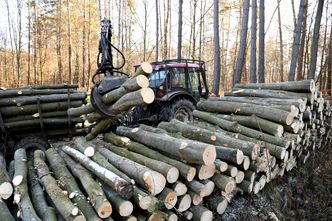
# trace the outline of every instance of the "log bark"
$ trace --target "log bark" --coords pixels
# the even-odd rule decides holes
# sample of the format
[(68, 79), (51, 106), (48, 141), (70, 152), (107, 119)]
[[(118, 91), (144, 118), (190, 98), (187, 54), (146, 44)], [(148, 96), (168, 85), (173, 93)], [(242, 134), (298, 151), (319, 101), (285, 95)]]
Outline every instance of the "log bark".
[(190, 209), (193, 214), (193, 221), (212, 221), (213, 219), (213, 215), (212, 211), (211, 211), (204, 207), (200, 205), (196, 205), (198, 206), (194, 206)]
[(208, 165), (212, 164), (216, 158), (215, 146), (206, 144), (200, 142), (196, 142), (189, 140), (180, 139), (172, 137), (166, 134), (158, 134), (158, 136), (154, 133), (137, 128), (133, 129), (121, 126), (117, 128), (117, 133), (121, 135), (126, 136), (142, 143), (149, 146), (162, 151), (166, 151), (170, 154), (180, 158), (188, 162)]
[(143, 145), (143, 144), (131, 141), (130, 139), (126, 137), (122, 137), (112, 133), (108, 133), (104, 135), (104, 139), (105, 141), (110, 142), (116, 145), (128, 148), (129, 150), (143, 155), (152, 159), (159, 160), (164, 162), (177, 168), (179, 169), (180, 175), (189, 181), (192, 181), (196, 173), (196, 169), (195, 168), (176, 160), (170, 158), (162, 154)]
[(10, 98), (0, 98), (0, 104), (2, 107), (5, 106), (17, 106), (19, 107), (31, 104), (35, 104), (37, 103), (37, 99), (39, 99), (41, 103), (49, 103), (56, 102), (69, 101), (85, 100), (86, 96), (86, 93), (82, 92), (75, 92), (77, 93), (65, 94), (52, 94), (48, 95), (28, 96), (21, 96)]
[(0, 201), (8, 199), (13, 193), (13, 187), (9, 176), (7, 172), (6, 166), (6, 162), (4, 157), (3, 156), (1, 152), (0, 154)]
[(84, 155), (89, 156), (87, 157), (91, 157), (94, 156), (95, 152), (95, 147), (91, 145), (89, 145), (84, 137), (74, 137), (73, 140), (76, 146), (81, 147), (77, 149), (79, 149), (83, 151)]
[(244, 191), (248, 193), (251, 193), (253, 189), (253, 183), (249, 181), (245, 180), (239, 184), (238, 187), (242, 189)]
[(99, 217), (104, 219), (110, 216), (112, 212), (112, 206), (107, 199), (105, 194), (99, 183), (95, 181), (90, 172), (81, 165), (77, 163), (66, 154), (63, 152), (59, 153), (65, 162), (65, 163), (71, 172), (80, 182), (82, 186), (88, 195), (89, 196), (89, 200), (92, 205), (97, 213)]
[(0, 200), (0, 210), (1, 220), (4, 221), (15, 221), (15, 220), (8, 208), (6, 203), (4, 201)]
[(231, 96), (250, 97), (273, 98), (284, 99), (297, 99), (302, 98), (300, 99), (305, 99), (311, 104), (313, 103), (314, 99), (314, 94), (310, 93), (300, 93), (292, 92), (277, 90), (266, 90), (246, 89), (238, 89), (234, 88), (232, 92), (227, 92), (223, 95), (227, 96)]
[[(15, 117), (14, 117), (3, 119), (5, 123), (16, 122), (16, 121), (31, 120), (39, 118), (39, 113), (36, 113), (32, 115), (23, 115)], [(45, 118), (49, 118), (62, 117), (64, 118), (68, 116), (67, 113), (67, 111), (55, 111), (53, 112), (47, 112), (42, 114), (42, 117)]]
[(288, 112), (278, 109), (268, 107), (259, 105), (243, 103), (233, 102), (225, 102), (202, 100), (196, 105), (199, 110), (212, 112), (225, 113), (235, 113), (245, 115), (251, 115), (253, 114), (264, 119), (268, 120), (287, 125), (289, 125), (294, 121), (294, 116)]
[(19, 88), (17, 89), (4, 89), (6, 90), (1, 89), (0, 92), (0, 98), (8, 98), (20, 96), (24, 96), (43, 95), (62, 94), (74, 93), (78, 91), (75, 89), (42, 89), (24, 88)]
[(107, 184), (113, 188), (121, 196), (122, 196), (129, 199), (132, 194), (132, 187), (130, 183), (120, 177), (116, 174), (99, 165), (90, 159), (80, 152), (68, 146), (64, 146), (63, 145), (62, 150), (63, 151), (79, 162), (83, 165), (89, 170), (101, 179)]
[(153, 196), (148, 194), (140, 189), (141, 188), (135, 187), (134, 189), (134, 193), (132, 199), (135, 203), (137, 205), (142, 209), (144, 210), (153, 211), (156, 207), (157, 202), (158, 204), (158, 200), (157, 198)]
[(242, 125), (260, 130), (261, 130), (268, 133), (278, 137), (282, 137), (284, 131), (284, 127), (281, 125), (264, 119), (256, 116), (254, 115), (249, 116), (229, 115), (217, 115), (220, 117), (227, 120), (234, 121), (235, 121)]
[(233, 177), (233, 178), (236, 177), (236, 176), (238, 172), (238, 171), (237, 167), (230, 165), (229, 165), (227, 169), (224, 173), (226, 175)]
[(241, 183), (244, 179), (244, 175), (245, 176), (243, 171), (238, 171), (238, 172), (234, 179), (235, 179), (235, 183), (237, 184)]
[(178, 199), (177, 196), (176, 192), (171, 189), (167, 187), (165, 187), (162, 192), (158, 195), (158, 199), (162, 202), (166, 209), (170, 210), (170, 209), (174, 208), (176, 204)]
[(118, 147), (108, 143), (104, 143), (103, 146), (113, 152), (121, 156), (129, 159), (137, 163), (145, 166), (162, 174), (166, 179), (168, 183), (173, 183), (177, 181), (179, 176), (179, 172), (177, 168), (161, 161), (158, 161), (145, 156), (125, 149), (120, 147)]
[(69, 108), (67, 111), (68, 115), (75, 117), (82, 116), (80, 115), (92, 113), (94, 110), (94, 109), (91, 103), (86, 103), (88, 104), (77, 107), (73, 108)]
[(50, 148), (45, 152), (48, 161), (56, 179), (61, 182), (59, 182), (60, 188), (67, 191), (71, 200), (75, 203), (82, 213), (83, 213), (87, 220), (100, 220), (98, 216), (99, 214), (103, 214), (107, 216), (100, 218), (107, 218), (112, 213), (112, 208), (110, 203), (107, 208), (105, 204), (105, 211), (98, 211), (98, 215), (97, 215), (93, 209), (89, 204), (86, 198), (80, 189), (75, 179), (69, 171), (66, 166), (66, 164), (62, 157), (60, 156), (54, 148)]
[(102, 187), (107, 197), (110, 201), (114, 207), (114, 209), (118, 212), (120, 216), (125, 217), (131, 215), (133, 211), (133, 204), (129, 201), (124, 199), (116, 192), (110, 187), (104, 184), (103, 185)]
[[(38, 112), (38, 106), (34, 104), (30, 104), (32, 105), (27, 105), (20, 107), (11, 106), (7, 107), (1, 107), (0, 110), (3, 117), (8, 117), (12, 116), (23, 115), (34, 114)], [(48, 112), (56, 110), (60, 111), (67, 110), (68, 108), (68, 102), (57, 102), (53, 103), (42, 103), (40, 106), (43, 112)], [(84, 103), (81, 101), (72, 101), (74, 102), (70, 102), (70, 107), (78, 107), (82, 105)]]
[(194, 205), (198, 205), (203, 201), (203, 197), (202, 197), (198, 194), (191, 190), (189, 190), (188, 193), (190, 196), (192, 200), (192, 204)]
[(206, 186), (202, 183), (196, 180), (194, 180), (190, 182), (186, 181), (185, 183), (186, 185), (190, 190), (191, 191), (197, 194), (202, 197), (204, 197), (208, 195), (208, 191), (209, 192), (211, 191), (207, 189), (207, 186)]
[(27, 179), (28, 168), (27, 165), (27, 158), (25, 149), (20, 149), (16, 151), (15, 151), (14, 155), (15, 165), (15, 172), (13, 180), (13, 184), (15, 188), (14, 197), (14, 202), (20, 209), (20, 213), (19, 217), (24, 221), (41, 221), (36, 212), (34, 209), (33, 205), (29, 196), (28, 190)]
[(234, 179), (228, 176), (218, 173), (216, 173), (212, 178), (212, 180), (219, 189), (227, 193), (231, 193), (234, 189), (235, 188), (235, 184)]
[(116, 89), (109, 92), (102, 96), (102, 100), (104, 104), (109, 105), (115, 102), (121, 98), (123, 96), (129, 93), (130, 92), (139, 90), (142, 88), (147, 88), (149, 83), (149, 80), (144, 75), (140, 75), (136, 77), (128, 80), (120, 87)]
[[(172, 119), (171, 122), (161, 122), (158, 127), (166, 130), (171, 133), (181, 133), (185, 137), (190, 139), (221, 146), (216, 146), (217, 158), (240, 164), (242, 163), (243, 154), (241, 150), (248, 148), (254, 150), (258, 148), (254, 143), (244, 142), (221, 133), (210, 131), (210, 130), (191, 125), (186, 124), (177, 120)], [(255, 159), (255, 153), (250, 153)], [(241, 149), (239, 150), (235, 149)]]
[(196, 165), (197, 176), (199, 180), (205, 180), (210, 178), (214, 175), (215, 171), (215, 165), (213, 164), (211, 165)]
[(49, 206), (45, 198), (44, 192), (42, 188), (39, 183), (37, 174), (36, 173), (33, 160), (29, 160), (28, 163), (28, 184), (29, 191), (34, 208), (39, 217), (44, 221), (57, 221), (56, 213), (54, 208)]
[(270, 83), (255, 83), (241, 84), (237, 84), (236, 83), (235, 88), (252, 89), (263, 89), (278, 90), (282, 90), (295, 92), (299, 92), (310, 93), (315, 91), (316, 85), (315, 87), (315, 82), (312, 80), (303, 80), (301, 81), (290, 81), (286, 82)]
[(129, 176), (133, 178), (138, 184), (145, 188), (153, 195), (155, 195), (161, 192), (165, 186), (166, 185), (166, 181), (165, 177), (161, 174), (144, 166), (126, 158), (113, 153), (110, 151), (104, 148), (99, 148), (98, 151), (109, 160), (109, 162), (116, 166), (116, 167), (124, 172)]
[(255, 179), (257, 174), (254, 172), (250, 170), (248, 170), (244, 172), (245, 178), (245, 180), (250, 181), (252, 183), (253, 183)]
[[(40, 128), (40, 122), (42, 122), (38, 119), (31, 119), (33, 120), (28, 120), (18, 121), (14, 122), (4, 123), (5, 128), (9, 130), (14, 130), (18, 129), (21, 130), (29, 128)], [(69, 119), (65, 117), (63, 118), (43, 118), (43, 120), (42, 121), (45, 127), (53, 127), (58, 126), (67, 127), (69, 120)], [(70, 122), (73, 124), (81, 123), (85, 122), (80, 118), (71, 118)]]
[(134, 78), (140, 75), (143, 75), (148, 76), (152, 73), (153, 69), (151, 64), (147, 62), (143, 62), (137, 69), (134, 75), (131, 76), (131, 78)]
[(44, 153), (37, 149), (34, 153), (34, 165), (37, 170), (38, 176), (42, 185), (43, 185), (46, 191), (52, 200), (58, 211), (66, 220), (70, 220), (77, 221), (86, 220), (84, 216), (79, 213), (81, 213), (77, 207), (72, 203), (68, 197), (63, 191), (57, 184), (56, 180), (52, 177), (47, 165), (44, 160)]
[[(218, 118), (216, 115), (209, 113), (195, 110), (193, 113), (194, 116), (211, 123), (215, 124), (224, 129), (230, 131), (243, 134), (243, 135), (260, 140), (272, 143), (276, 145), (282, 146), (286, 146), (289, 145), (289, 141), (286, 139), (284, 139), (267, 134), (247, 127), (239, 125), (238, 123), (232, 122)], [(250, 154), (246, 154), (244, 150), (241, 150), (245, 153), (244, 154), (248, 155)]]

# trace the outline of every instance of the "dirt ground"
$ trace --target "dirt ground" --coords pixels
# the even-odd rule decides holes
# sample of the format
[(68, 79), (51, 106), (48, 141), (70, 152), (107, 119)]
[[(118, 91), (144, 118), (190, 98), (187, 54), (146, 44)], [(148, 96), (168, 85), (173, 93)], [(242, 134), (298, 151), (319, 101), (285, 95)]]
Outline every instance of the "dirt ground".
[(215, 216), (215, 220), (224, 220), (228, 221), (237, 220), (253, 221), (268, 220), (286, 220), (295, 221), (299, 220), (303, 221), (308, 220), (332, 220), (332, 146), (330, 145), (315, 151), (310, 157), (306, 164), (299, 165), (290, 172), (266, 185), (264, 189), (256, 195), (248, 194), (237, 196), (232, 200), (225, 213), (221, 216)]

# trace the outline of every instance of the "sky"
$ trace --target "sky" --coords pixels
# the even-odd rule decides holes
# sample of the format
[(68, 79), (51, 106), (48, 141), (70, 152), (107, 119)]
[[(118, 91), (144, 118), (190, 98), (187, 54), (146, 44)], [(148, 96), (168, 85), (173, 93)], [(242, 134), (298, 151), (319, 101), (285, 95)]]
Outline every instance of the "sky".
[[(276, 10), (277, 4), (277, 0), (265, 0), (265, 13), (266, 17), (265, 19), (266, 39), (270, 38), (275, 39), (278, 35), (278, 19)], [(281, 14), (283, 29), (283, 33), (285, 42), (292, 42), (293, 24), (293, 14), (291, 4), (291, 0), (281, 0)], [(154, 1), (150, 0), (147, 0), (148, 4), (148, 13), (149, 17), (148, 21), (148, 25), (150, 31), (148, 34), (148, 41), (154, 42), (154, 34), (153, 32), (155, 23)], [(0, 36), (5, 34), (8, 35), (8, 30), (7, 13), (5, 0), (0, 0)], [(172, 15), (173, 45), (177, 44), (177, 6), (177, 0), (171, 0), (173, 5)], [(189, 35), (189, 0), (184, 1), (184, 23), (183, 27), (184, 33), (183, 38), (186, 39)], [(16, 21), (16, 1), (12, 0), (7, 0), (9, 3), (11, 16), (13, 21)], [(238, 20), (237, 15), (231, 18), (231, 26), (235, 31), (238, 24)], [(143, 4), (143, 0), (133, 0), (136, 5), (138, 11), (142, 12)], [(210, 9), (209, 13), (212, 14), (213, 6), (213, 0), (206, 0), (206, 7)], [(310, 7), (309, 12), (311, 14), (317, 2), (316, 0), (309, 0)], [(138, 23), (143, 23), (143, 13), (138, 13), (137, 17)], [(25, 4), (22, 11), (22, 18), (26, 18), (27, 16), (27, 8)], [(300, 0), (294, 0), (296, 15), (298, 10)], [(136, 33), (143, 33), (142, 29), (136, 24)], [(23, 26), (23, 30), (26, 30), (26, 23), (25, 19), (22, 21)], [(210, 22), (208, 30), (212, 31), (213, 24)], [(26, 35), (23, 40), (23, 47), (26, 47)], [(332, 0), (324, 0), (331, 4)], [(137, 39), (139, 39), (141, 35), (137, 34)], [(221, 2), (219, 8), (223, 7)], [(250, 17), (248, 27), (250, 28)], [(115, 15), (118, 13), (111, 13)], [(252, 16), (250, 12), (249, 16)]]

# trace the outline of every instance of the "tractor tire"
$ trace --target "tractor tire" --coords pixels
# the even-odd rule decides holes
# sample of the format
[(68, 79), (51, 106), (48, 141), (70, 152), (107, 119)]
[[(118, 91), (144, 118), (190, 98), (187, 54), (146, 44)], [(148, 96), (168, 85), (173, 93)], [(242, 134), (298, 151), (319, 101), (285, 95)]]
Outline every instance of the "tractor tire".
[(171, 119), (176, 119), (183, 122), (188, 122), (193, 121), (193, 113), (192, 113), (195, 108), (195, 106), (192, 102), (187, 99), (179, 99), (172, 102), (165, 107), (165, 111), (163, 113), (163, 120), (168, 121), (173, 120)]

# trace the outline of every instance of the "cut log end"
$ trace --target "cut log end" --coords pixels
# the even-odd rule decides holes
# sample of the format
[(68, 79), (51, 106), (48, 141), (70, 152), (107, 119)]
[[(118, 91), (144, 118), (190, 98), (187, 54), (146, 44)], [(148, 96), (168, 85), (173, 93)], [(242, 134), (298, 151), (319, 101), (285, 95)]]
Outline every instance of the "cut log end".
[(276, 134), (274, 134), (278, 137), (282, 137), (283, 133), (284, 133), (284, 129), (282, 125), (278, 125), (277, 127)]
[(119, 212), (118, 210), (120, 216), (122, 216), (122, 217), (131, 215), (133, 211), (133, 205), (130, 201), (126, 201), (122, 203), (119, 208)]
[(291, 113), (289, 114), (288, 115), (286, 119), (286, 123), (287, 125), (291, 125), (293, 123), (294, 119), (295, 116)]
[(211, 195), (215, 187), (215, 183), (213, 181), (207, 180), (203, 182), (205, 182), (204, 192), (204, 196), (208, 196)]
[(232, 180), (230, 180), (225, 186), (225, 192), (228, 193), (234, 192), (233, 191), (235, 187), (235, 182)]
[(178, 216), (174, 213), (170, 213), (172, 214), (168, 214), (168, 219), (166, 220), (171, 221), (178, 221)]
[(164, 200), (164, 204), (167, 209), (171, 209), (176, 205), (177, 199), (177, 195), (175, 191), (171, 191), (173, 192), (168, 193)]
[(201, 166), (199, 171), (198, 172), (198, 178), (201, 180), (209, 179), (210, 178), (214, 175), (215, 171), (215, 166), (213, 163), (212, 165), (204, 166), (206, 165)]
[(245, 174), (244, 176), (244, 172), (240, 171), (238, 171), (237, 175), (235, 177), (235, 183), (239, 184), (240, 183), (244, 180)]
[(94, 147), (90, 146), (86, 147), (86, 149), (84, 150), (84, 154), (89, 157), (91, 157), (95, 154), (95, 150)]
[(76, 207), (74, 207), (71, 212), (72, 217), (73, 216), (77, 216), (79, 212), (79, 209)]
[(150, 104), (154, 101), (155, 95), (152, 89), (150, 88), (143, 88), (141, 89), (141, 93), (144, 103), (146, 104)]
[(198, 205), (202, 202), (203, 198), (204, 197), (199, 196), (201, 195), (195, 194), (192, 196), (192, 204), (194, 205)]
[(213, 215), (212, 211), (208, 210), (204, 211), (201, 215), (201, 216), (199, 220), (202, 221), (210, 221), (210, 220), (212, 221), (213, 219)]
[(5, 182), (1, 184), (0, 187), (0, 200), (2, 199), (6, 200), (7, 199), (12, 195), (13, 191), (13, 187), (11, 183), (9, 182)]
[(86, 219), (84, 215), (79, 215), (77, 216), (71, 220), (75, 221), (86, 221)]
[(144, 181), (146, 186), (145, 186), (149, 192), (153, 195), (159, 194), (164, 188), (166, 185), (166, 180), (164, 176), (157, 172), (153, 171), (148, 171), (144, 173), (143, 178)]
[(192, 167), (188, 170), (187, 175), (186, 177), (187, 181), (191, 182), (194, 178), (196, 174), (196, 169), (193, 167)]
[(256, 194), (260, 191), (260, 182), (255, 182), (253, 188), (253, 193)]
[(244, 159), (244, 155), (242, 151), (241, 150), (237, 150), (236, 157), (236, 161), (239, 166), (243, 161)]
[(138, 85), (142, 88), (147, 88), (149, 85), (149, 81), (146, 76), (142, 75), (140, 75), (136, 77), (136, 79), (137, 85)]
[(243, 168), (244, 170), (248, 170), (248, 169), (250, 165), (250, 158), (248, 157), (244, 157), (243, 164)]
[(18, 175), (14, 177), (12, 181), (13, 185), (16, 186), (20, 185), (21, 184), (23, 180), (23, 176), (22, 175)]
[(166, 178), (168, 183), (174, 183), (178, 180), (179, 176), (179, 171), (176, 167), (172, 167), (167, 173)]
[(221, 161), (220, 163), (219, 170), (221, 172), (225, 172), (227, 170), (228, 166), (229, 165), (225, 162)]
[(144, 210), (145, 210), (149, 209), (153, 201), (153, 198), (150, 196), (149, 195), (141, 197), (139, 203), (139, 207)]
[(205, 165), (213, 165), (214, 162), (216, 158), (216, 151), (215, 146), (211, 145), (208, 145), (205, 149), (203, 153), (203, 161)]
[(189, 194), (184, 194), (186, 195), (182, 196), (178, 203), (177, 211), (182, 212), (183, 212), (189, 209), (191, 205), (191, 198)]
[(143, 71), (148, 74), (152, 73), (153, 69), (151, 64), (147, 62), (142, 62), (140, 66)]
[(112, 213), (112, 205), (108, 202), (103, 202), (98, 208), (97, 212), (99, 217), (104, 219), (105, 218), (109, 217)]
[(187, 194), (185, 193), (189, 190), (188, 189), (186, 185), (180, 182), (177, 182), (174, 187), (174, 190), (177, 194), (177, 196), (181, 196), (185, 194)]
[(218, 205), (216, 209), (216, 212), (219, 214), (223, 214), (225, 211), (228, 205), (228, 203), (227, 199), (225, 199), (221, 201)]

